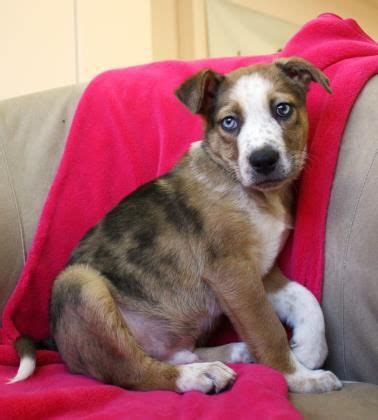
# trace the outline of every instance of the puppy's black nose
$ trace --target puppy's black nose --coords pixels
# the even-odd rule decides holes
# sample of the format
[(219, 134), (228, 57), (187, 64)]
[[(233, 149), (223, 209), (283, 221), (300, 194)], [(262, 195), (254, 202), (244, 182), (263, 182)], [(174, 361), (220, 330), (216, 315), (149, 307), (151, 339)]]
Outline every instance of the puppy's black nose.
[(261, 174), (266, 175), (273, 172), (279, 159), (279, 154), (276, 150), (271, 147), (267, 146), (252, 153), (249, 159), (251, 165), (255, 171)]

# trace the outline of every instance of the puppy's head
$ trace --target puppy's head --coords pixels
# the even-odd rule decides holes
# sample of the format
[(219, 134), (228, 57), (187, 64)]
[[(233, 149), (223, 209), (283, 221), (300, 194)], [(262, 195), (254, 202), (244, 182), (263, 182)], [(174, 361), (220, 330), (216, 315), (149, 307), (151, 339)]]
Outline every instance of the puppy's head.
[(279, 59), (270, 64), (260, 64), (239, 69), (223, 76), (211, 70), (203, 70), (187, 80), (177, 89), (176, 96), (194, 113), (199, 114), (205, 119), (206, 133), (205, 138), (209, 145), (214, 156), (228, 171), (232, 171), (244, 187), (262, 190), (273, 189), (297, 177), (305, 162), (308, 122), (305, 106), (307, 90), (311, 81), (319, 82), (327, 91), (331, 92), (326, 76), (318, 69), (308, 62), (300, 58), (293, 57)]

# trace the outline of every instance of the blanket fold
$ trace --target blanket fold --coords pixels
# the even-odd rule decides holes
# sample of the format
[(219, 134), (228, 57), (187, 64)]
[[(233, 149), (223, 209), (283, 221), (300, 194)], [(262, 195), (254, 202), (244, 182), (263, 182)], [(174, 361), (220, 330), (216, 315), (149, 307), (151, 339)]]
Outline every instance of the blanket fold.
[(34, 376), (27, 381), (11, 385), (3, 383), (15, 373), (18, 359), (12, 346), (13, 341), (21, 332), (41, 340), (49, 335), (48, 304), (53, 280), (64, 266), (72, 250), (85, 232), (121, 199), (142, 184), (168, 171), (186, 151), (191, 143), (201, 138), (202, 130), (200, 118), (190, 114), (172, 94), (186, 77), (206, 67), (224, 73), (249, 64), (272, 61), (275, 57), (296, 55), (305, 58), (323, 70), (330, 79), (333, 94), (329, 95), (313, 83), (308, 98), (310, 125), (309, 162), (297, 187), (298, 197), (295, 229), (280, 257), (280, 262), (287, 276), (305, 285), (320, 299), (322, 288), (325, 231), (327, 210), (340, 142), (349, 113), (359, 93), (370, 77), (378, 72), (378, 46), (350, 19), (344, 20), (332, 14), (325, 14), (307, 23), (287, 44), (279, 54), (255, 57), (236, 57), (200, 60), (188, 62), (170, 61), (111, 71), (101, 74), (90, 83), (83, 95), (77, 109), (59, 168), (46, 201), (30, 253), (16, 289), (9, 300), (4, 311), (0, 333), (0, 414), (10, 418), (74, 417), (111, 418), (223, 418), (301, 418), (287, 400), (287, 387), (282, 375), (265, 366), (253, 365), (236, 365), (239, 377), (232, 390), (215, 396), (207, 396), (194, 392), (183, 395), (163, 391), (147, 392), (134, 392), (99, 383), (91, 379), (68, 373), (56, 352), (38, 351), (38, 367)]

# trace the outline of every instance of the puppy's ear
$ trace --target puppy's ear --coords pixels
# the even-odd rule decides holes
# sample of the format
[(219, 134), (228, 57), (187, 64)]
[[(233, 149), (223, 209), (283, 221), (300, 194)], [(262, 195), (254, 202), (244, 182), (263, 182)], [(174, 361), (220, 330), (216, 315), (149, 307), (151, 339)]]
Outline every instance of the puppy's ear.
[(290, 78), (294, 82), (298, 85), (307, 93), (310, 81), (314, 81), (320, 84), (328, 93), (333, 93), (329, 85), (329, 81), (323, 72), (313, 65), (307, 61), (301, 58), (297, 57), (291, 57), (287, 58), (281, 58), (274, 61), (274, 64)]
[(186, 105), (193, 113), (198, 114), (206, 115), (215, 98), (220, 85), (225, 77), (220, 74), (208, 69), (205, 69), (186, 80), (175, 92), (178, 99)]

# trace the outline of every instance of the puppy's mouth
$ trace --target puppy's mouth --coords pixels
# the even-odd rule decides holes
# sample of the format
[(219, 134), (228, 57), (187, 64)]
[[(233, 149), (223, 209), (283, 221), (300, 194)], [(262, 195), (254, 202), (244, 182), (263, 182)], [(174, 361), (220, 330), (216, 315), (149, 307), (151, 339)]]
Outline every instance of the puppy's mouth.
[(250, 179), (249, 186), (250, 188), (262, 191), (266, 191), (271, 190), (278, 189), (291, 180), (293, 174), (291, 170), (286, 170), (279, 166), (273, 173), (266, 175), (259, 174), (257, 173), (253, 173)]
[(281, 177), (279, 178), (262, 180), (251, 184), (250, 187), (251, 188), (265, 191), (277, 189), (281, 187), (284, 184), (289, 181), (289, 177)]
[(254, 190), (265, 191), (277, 189), (283, 186), (283, 185), (291, 180), (291, 177), (288, 175), (283, 175), (278, 176), (270, 177), (260, 177), (262, 176), (255, 177), (251, 177), (247, 180), (240, 177), (239, 179), (244, 188)]

